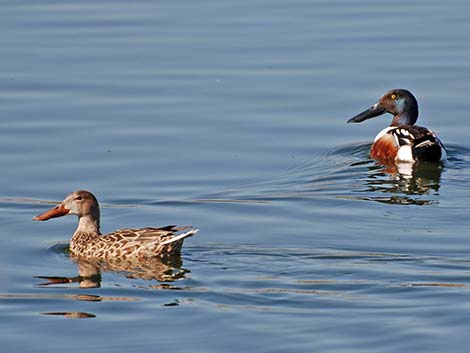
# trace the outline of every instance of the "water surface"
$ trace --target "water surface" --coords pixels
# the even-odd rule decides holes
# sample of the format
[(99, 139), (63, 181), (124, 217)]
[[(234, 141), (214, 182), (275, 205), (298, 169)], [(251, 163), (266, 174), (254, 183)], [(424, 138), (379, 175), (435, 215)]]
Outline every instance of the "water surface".
[[(470, 88), (470, 5), (463, 0), (380, 3), (369, 1), (245, 1), (153, 2), (149, 1), (5, 2), (0, 13), (0, 166), (0, 341), (5, 352), (84, 352), (147, 352), (155, 349), (182, 352), (395, 352), (399, 351), (462, 352), (468, 347), (470, 248), (469, 194), (468, 99)], [(106, 232), (125, 227), (193, 224), (201, 232), (186, 241), (181, 259), (163, 264), (151, 263), (131, 270), (120, 262), (102, 267), (74, 262), (65, 251), (76, 221), (72, 216), (41, 223), (30, 220), (77, 188), (93, 191), (102, 204), (102, 230)], [(448, 148), (449, 160), (443, 165), (421, 165), (403, 170), (388, 169), (368, 159), (368, 149), (375, 134), (390, 122), (387, 116), (352, 126), (346, 120), (374, 103), (386, 90), (396, 87), (410, 88), (420, 102), (420, 124), (435, 129)]]

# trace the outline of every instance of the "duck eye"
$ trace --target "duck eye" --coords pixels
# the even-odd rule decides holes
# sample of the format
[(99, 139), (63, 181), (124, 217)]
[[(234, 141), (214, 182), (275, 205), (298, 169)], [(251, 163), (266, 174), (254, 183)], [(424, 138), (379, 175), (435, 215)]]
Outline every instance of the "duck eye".
[(82, 196), (77, 196), (75, 199), (75, 201), (81, 201), (82, 200)]
[(390, 98), (392, 99), (396, 99), (397, 97), (397, 95), (395, 94), (391, 94)]

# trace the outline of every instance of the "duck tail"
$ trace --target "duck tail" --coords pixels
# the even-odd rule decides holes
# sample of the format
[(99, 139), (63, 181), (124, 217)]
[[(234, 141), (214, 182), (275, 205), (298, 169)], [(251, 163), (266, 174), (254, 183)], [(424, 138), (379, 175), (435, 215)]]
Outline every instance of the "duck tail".
[(181, 228), (183, 229), (189, 229), (189, 230), (185, 232), (180, 234), (176, 234), (172, 237), (171, 238), (160, 243), (160, 245), (165, 245), (170, 244), (191, 236), (197, 233), (198, 231), (198, 229), (193, 228), (189, 227)]

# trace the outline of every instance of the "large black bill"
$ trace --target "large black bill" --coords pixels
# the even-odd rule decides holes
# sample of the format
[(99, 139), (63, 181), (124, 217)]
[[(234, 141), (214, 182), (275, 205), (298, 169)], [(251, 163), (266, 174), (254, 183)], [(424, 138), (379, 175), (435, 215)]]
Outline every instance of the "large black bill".
[(356, 123), (361, 122), (374, 117), (384, 114), (386, 111), (386, 109), (377, 103), (378, 104), (376, 104), (370, 108), (358, 114), (347, 121), (347, 123)]

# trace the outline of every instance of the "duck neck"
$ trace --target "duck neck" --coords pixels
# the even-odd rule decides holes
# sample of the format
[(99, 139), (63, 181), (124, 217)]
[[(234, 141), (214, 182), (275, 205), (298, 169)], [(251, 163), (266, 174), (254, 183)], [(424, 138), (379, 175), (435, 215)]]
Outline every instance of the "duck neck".
[(418, 116), (418, 106), (416, 105), (409, 105), (406, 110), (402, 112), (395, 115), (392, 121), (391, 126), (401, 126), (406, 125), (411, 126), (415, 124), (417, 120)]
[(99, 215), (100, 214), (96, 215), (88, 214), (90, 215), (86, 215), (79, 217), (79, 221), (78, 226), (75, 232), (76, 233), (86, 233), (100, 235)]

